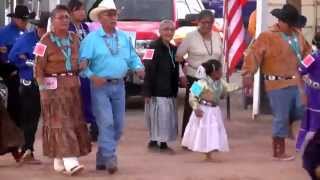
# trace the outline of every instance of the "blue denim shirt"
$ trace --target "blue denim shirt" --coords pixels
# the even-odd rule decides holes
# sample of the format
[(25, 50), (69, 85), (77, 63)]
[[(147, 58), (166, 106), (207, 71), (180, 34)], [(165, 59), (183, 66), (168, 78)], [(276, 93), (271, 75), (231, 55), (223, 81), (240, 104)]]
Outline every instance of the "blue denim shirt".
[(14, 23), (11, 23), (6, 26), (2, 27), (0, 30), (0, 47), (5, 47), (7, 48), (7, 52), (4, 53), (0, 52), (0, 62), (7, 62), (8, 60), (8, 55), (13, 45), (16, 41), (16, 39), (20, 37), (25, 31), (22, 30), (17, 27)]
[[(102, 27), (96, 31), (89, 33), (86, 37), (81, 43), (80, 48), (80, 61), (84, 61), (87, 60), (89, 64), (85, 70), (81, 72), (81, 75), (89, 78), (94, 75), (99, 77), (103, 77), (113, 79), (119, 79), (124, 77), (129, 69), (134, 70), (145, 68), (132, 45), (130, 38), (128, 37), (126, 33), (120, 30), (116, 30), (112, 35), (107, 35)], [(114, 50), (118, 49), (117, 54), (112, 54), (110, 49)]]
[[(34, 79), (33, 78), (33, 67), (27, 65), (26, 60), (30, 60), (34, 62), (35, 57), (33, 54), (33, 50), (36, 44), (39, 40), (36, 30), (26, 33), (19, 38), (18, 38), (16, 42), (13, 46), (8, 56), (10, 61), (10, 63), (14, 64), (19, 70), (19, 75), (21, 79), (30, 80)], [(24, 55), (28, 58), (26, 59), (22, 59), (20, 55)]]

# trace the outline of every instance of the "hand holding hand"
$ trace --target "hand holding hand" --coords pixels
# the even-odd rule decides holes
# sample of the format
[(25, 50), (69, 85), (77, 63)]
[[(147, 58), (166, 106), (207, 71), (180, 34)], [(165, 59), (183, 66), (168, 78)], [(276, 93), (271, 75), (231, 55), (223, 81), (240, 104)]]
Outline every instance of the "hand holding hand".
[(98, 77), (96, 76), (92, 76), (91, 79), (92, 80), (95, 87), (100, 87), (106, 83), (107, 82), (105, 78)]
[(136, 73), (140, 79), (144, 79), (145, 73), (144, 69), (140, 69), (142, 70), (137, 70)]
[(196, 116), (199, 118), (203, 117), (203, 111), (199, 108), (198, 107), (195, 111)]

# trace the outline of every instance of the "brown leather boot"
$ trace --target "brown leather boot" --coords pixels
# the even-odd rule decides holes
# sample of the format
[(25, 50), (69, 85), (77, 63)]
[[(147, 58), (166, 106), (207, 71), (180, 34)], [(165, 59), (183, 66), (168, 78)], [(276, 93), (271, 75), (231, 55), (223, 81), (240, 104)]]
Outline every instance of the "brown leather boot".
[(317, 166), (316, 170), (315, 168), (315, 173), (317, 178), (320, 179), (320, 166)]
[(275, 137), (273, 139), (273, 158), (274, 160), (283, 161), (291, 161), (295, 159), (295, 157), (287, 154), (285, 152), (285, 138)]

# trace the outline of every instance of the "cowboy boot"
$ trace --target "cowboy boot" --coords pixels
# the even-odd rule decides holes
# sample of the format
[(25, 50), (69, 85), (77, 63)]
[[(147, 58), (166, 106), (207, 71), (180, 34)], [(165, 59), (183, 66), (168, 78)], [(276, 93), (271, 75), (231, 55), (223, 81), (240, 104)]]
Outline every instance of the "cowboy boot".
[(273, 139), (273, 146), (274, 152), (273, 156), (274, 160), (283, 161), (291, 161), (295, 159), (295, 157), (287, 154), (285, 152), (285, 138), (275, 137)]
[(320, 179), (320, 165), (318, 166), (317, 166), (315, 170), (315, 174), (318, 179)]
[(20, 163), (21, 161), (22, 155), (23, 155), (19, 150), (18, 148), (14, 148), (10, 151), (13, 157), (17, 163)]

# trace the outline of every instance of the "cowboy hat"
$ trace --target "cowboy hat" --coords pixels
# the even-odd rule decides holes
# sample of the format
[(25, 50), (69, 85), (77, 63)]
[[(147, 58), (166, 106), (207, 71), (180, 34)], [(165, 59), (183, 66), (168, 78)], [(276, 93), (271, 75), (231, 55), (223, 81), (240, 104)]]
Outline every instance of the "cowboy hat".
[(27, 7), (23, 5), (17, 5), (15, 8), (14, 12), (7, 15), (7, 17), (15, 18), (24, 19), (33, 19), (35, 17), (35, 13), (33, 12), (29, 13), (29, 11)]
[(89, 14), (89, 18), (93, 21), (98, 21), (98, 16), (101, 12), (109, 10), (117, 10), (117, 9), (113, 0), (104, 0), (102, 1), (101, 1), (99, 5), (95, 8), (91, 10)]
[(300, 16), (298, 10), (293, 6), (289, 4), (285, 4), (282, 8), (283, 9), (273, 9), (271, 12), (271, 14), (280, 20), (286, 23), (291, 26), (296, 26), (298, 22)]
[(300, 15), (295, 26), (295, 27), (300, 28), (304, 28), (307, 22), (307, 18), (305, 17), (306, 16)]
[(48, 20), (50, 16), (50, 12), (41, 12), (40, 17), (39, 19), (35, 19), (29, 20), (30, 23), (35, 25), (41, 28), (47, 28)]

